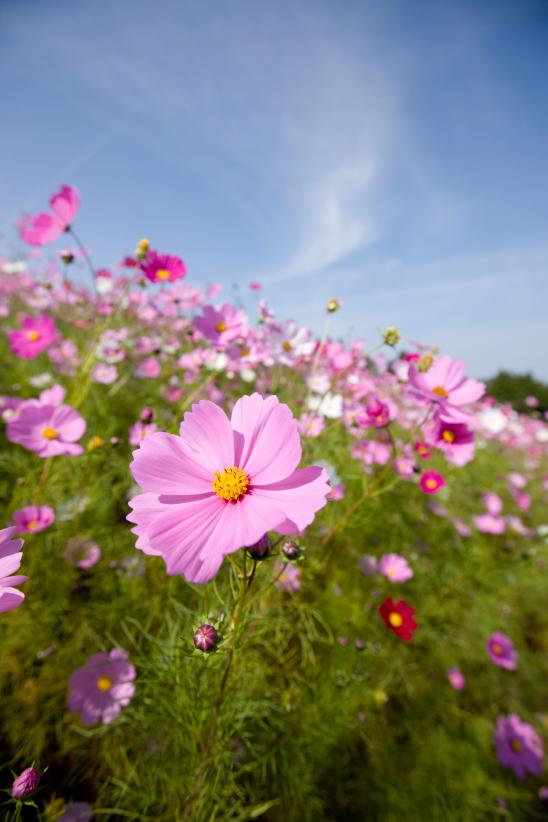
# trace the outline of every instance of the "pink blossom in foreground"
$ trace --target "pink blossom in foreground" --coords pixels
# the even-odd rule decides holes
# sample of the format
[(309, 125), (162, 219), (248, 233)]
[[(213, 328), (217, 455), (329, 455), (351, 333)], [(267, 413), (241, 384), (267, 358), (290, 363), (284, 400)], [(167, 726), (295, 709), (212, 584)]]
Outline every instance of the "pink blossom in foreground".
[(9, 440), (37, 453), (41, 457), (61, 455), (78, 455), (83, 452), (83, 448), (75, 443), (83, 436), (86, 429), (86, 422), (71, 406), (46, 404), (35, 401), (31, 401), (20, 409), (16, 418), (9, 421), (6, 430), (6, 435)]
[(392, 582), (405, 582), (413, 577), (413, 571), (405, 558), (395, 553), (381, 555), (379, 562), (378, 570), (388, 579)]
[(115, 648), (109, 654), (102, 652), (89, 657), (84, 667), (77, 668), (70, 677), (68, 703), (69, 710), (79, 712), (81, 721), (88, 726), (94, 725), (99, 721), (108, 725), (132, 699), (135, 689), (134, 681), (136, 674), (134, 666), (129, 662), (127, 653), (119, 648)]
[(512, 769), (517, 778), (523, 779), (528, 772), (539, 776), (543, 769), (543, 758), (544, 754), (542, 740), (531, 725), (522, 721), (515, 713), (508, 716), (500, 716), (497, 721), (497, 725), (493, 737), (494, 742), (496, 746), (498, 759), (502, 766)]
[(247, 545), (253, 545), (269, 530), (290, 534), (301, 532), (311, 523), (316, 512), (325, 505), (329, 489), (328, 474), (320, 467), (297, 468), (301, 457), (301, 446), (296, 422), (289, 408), (274, 396), (264, 397), (256, 393), (236, 401), (230, 421), (219, 406), (207, 400), (199, 402), (185, 415), (180, 427), (180, 436), (164, 433), (150, 434), (133, 454), (131, 469), (134, 478), (145, 492), (129, 501), (133, 510), (127, 518), (137, 526), (132, 530), (138, 537), (136, 547), (148, 554), (161, 555), (165, 560), (168, 574), (183, 574), (190, 582), (205, 583), (216, 574), (225, 556)]
[(513, 645), (511, 638), (500, 632), (495, 632), (490, 637), (487, 644), (487, 650), (491, 659), (495, 664), (508, 670), (515, 670), (517, 666), (517, 654)]
[(51, 197), (50, 202), (51, 212), (42, 212), (36, 215), (24, 215), (18, 223), (19, 233), (22, 240), (30, 245), (39, 246), (51, 243), (57, 239), (62, 233), (68, 229), (77, 213), (79, 205), (79, 195), (77, 189), (64, 184), (59, 191)]
[(6, 612), (15, 609), (23, 602), (25, 595), (15, 587), (26, 581), (27, 576), (14, 576), (15, 572), (19, 569), (22, 558), (21, 549), (23, 545), (23, 539), (12, 539), (17, 529), (13, 526), (0, 530), (0, 613)]
[(446, 356), (437, 357), (427, 372), (421, 372), (413, 364), (409, 370), (409, 383), (412, 394), (423, 402), (431, 403), (435, 407), (442, 418), (454, 422), (466, 422), (470, 417), (459, 408), (474, 402), (482, 397), (485, 391), (484, 383), (465, 377), (465, 366), (460, 360)]
[(25, 359), (34, 359), (56, 341), (58, 337), (58, 333), (53, 320), (48, 315), (43, 315), (37, 317), (25, 316), (22, 321), (20, 330), (15, 330), (9, 333), (8, 338), (10, 349), (15, 355)]
[(177, 255), (159, 254), (155, 251), (150, 251), (141, 265), (141, 268), (146, 277), (152, 282), (170, 282), (184, 278), (187, 272), (184, 262)]
[(13, 523), (15, 526), (18, 534), (24, 534), (37, 533), (46, 529), (55, 521), (55, 512), (50, 506), (27, 506), (25, 508), (15, 511), (13, 515)]
[(446, 485), (446, 482), (442, 475), (432, 470), (423, 473), (420, 478), (419, 485), (422, 491), (427, 494), (433, 494), (437, 492)]

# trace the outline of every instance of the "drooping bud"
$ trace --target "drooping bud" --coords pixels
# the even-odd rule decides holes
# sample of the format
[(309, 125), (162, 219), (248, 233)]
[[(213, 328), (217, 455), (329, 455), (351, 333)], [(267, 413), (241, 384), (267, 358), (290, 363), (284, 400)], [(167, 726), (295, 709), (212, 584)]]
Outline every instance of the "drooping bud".
[(340, 309), (342, 302), (337, 298), (331, 298), (326, 305), (326, 309), (328, 313), (334, 313)]
[(215, 649), (218, 638), (218, 633), (214, 626), (207, 624), (202, 624), (195, 632), (193, 636), (193, 641), (196, 648), (204, 652), (209, 652)]
[(392, 346), (396, 346), (401, 339), (400, 331), (396, 328), (391, 326), (385, 329), (382, 333), (382, 337), (383, 341), (386, 345)]
[(29, 767), (22, 772), (14, 781), (12, 785), (12, 796), (16, 799), (23, 799), (33, 794), (38, 787), (40, 779), (40, 774), (35, 768)]
[(266, 533), (258, 542), (251, 546), (246, 547), (250, 556), (255, 560), (263, 560), (268, 556), (271, 546), (271, 541), (269, 536)]
[(297, 559), (301, 552), (301, 550), (297, 543), (291, 540), (287, 540), (282, 547), (282, 552), (287, 559), (291, 561)]

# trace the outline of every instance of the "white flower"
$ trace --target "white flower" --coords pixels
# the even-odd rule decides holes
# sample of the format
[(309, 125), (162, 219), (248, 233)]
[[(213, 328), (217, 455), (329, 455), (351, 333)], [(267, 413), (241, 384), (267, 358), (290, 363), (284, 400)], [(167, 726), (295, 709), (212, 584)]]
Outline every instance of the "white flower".
[(308, 401), (308, 407), (309, 409), (317, 412), (330, 419), (336, 419), (341, 417), (342, 415), (343, 400), (342, 395), (327, 393), (323, 397), (316, 395), (311, 396)]
[(499, 409), (495, 408), (491, 408), (480, 413), (478, 418), (481, 425), (485, 430), (493, 434), (501, 433), (507, 426), (508, 420), (504, 413)]

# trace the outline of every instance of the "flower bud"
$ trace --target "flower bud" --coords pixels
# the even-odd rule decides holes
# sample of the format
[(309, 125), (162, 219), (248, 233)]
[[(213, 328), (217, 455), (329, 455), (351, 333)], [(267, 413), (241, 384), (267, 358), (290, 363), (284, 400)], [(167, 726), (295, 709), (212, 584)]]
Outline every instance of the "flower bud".
[(148, 252), (150, 247), (150, 243), (148, 239), (141, 239), (137, 244), (135, 252), (136, 259), (142, 260), (146, 258)]
[(207, 624), (202, 624), (195, 632), (193, 636), (193, 641), (196, 648), (204, 652), (209, 652), (215, 649), (218, 638), (218, 634), (214, 626)]
[(420, 357), (417, 367), (420, 372), (425, 372), (429, 370), (432, 365), (434, 361), (434, 357), (431, 353), (426, 353)]
[(401, 338), (400, 332), (397, 328), (389, 326), (382, 333), (382, 337), (383, 341), (386, 345), (393, 346), (397, 345)]
[(282, 548), (282, 552), (288, 560), (294, 560), (298, 558), (301, 552), (300, 547), (294, 541), (288, 540), (283, 544)]
[(271, 541), (269, 536), (266, 533), (258, 542), (251, 546), (246, 547), (250, 556), (255, 560), (261, 560), (267, 557), (271, 547)]
[(38, 787), (40, 779), (40, 775), (38, 771), (32, 767), (29, 767), (22, 772), (14, 781), (12, 785), (12, 796), (16, 799), (23, 799), (33, 794)]
[(341, 305), (341, 301), (337, 298), (331, 298), (326, 305), (326, 309), (328, 313), (334, 313), (340, 309)]
[(70, 250), (64, 249), (59, 252), (59, 256), (63, 263), (70, 265), (74, 261), (75, 257), (74, 253)]
[(154, 412), (152, 408), (146, 406), (140, 413), (139, 417), (142, 422), (147, 423), (151, 422), (154, 416)]

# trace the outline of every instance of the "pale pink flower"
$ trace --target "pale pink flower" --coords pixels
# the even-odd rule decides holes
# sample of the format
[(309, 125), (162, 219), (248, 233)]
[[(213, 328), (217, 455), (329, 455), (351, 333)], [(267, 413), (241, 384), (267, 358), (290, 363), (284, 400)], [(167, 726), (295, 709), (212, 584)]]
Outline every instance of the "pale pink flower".
[(0, 530), (0, 613), (6, 612), (15, 609), (24, 601), (25, 595), (15, 587), (26, 581), (27, 576), (14, 576), (14, 572), (18, 570), (21, 564), (23, 539), (12, 539), (17, 529), (12, 525), (11, 527)]
[(37, 401), (29, 401), (20, 408), (16, 417), (8, 422), (6, 430), (6, 435), (9, 440), (37, 453), (41, 457), (60, 455), (77, 455), (83, 453), (83, 448), (75, 443), (83, 436), (86, 429), (86, 422), (70, 405), (62, 405), (44, 404)]
[(405, 582), (413, 577), (413, 571), (405, 558), (395, 553), (381, 555), (378, 568), (383, 575), (392, 582)]
[(460, 407), (474, 402), (482, 397), (485, 391), (484, 383), (465, 377), (465, 366), (460, 360), (446, 356), (437, 357), (427, 372), (421, 372), (412, 364), (409, 370), (409, 384), (411, 392), (419, 399), (424, 402), (428, 402), (435, 406), (443, 419), (455, 422), (465, 422), (469, 419), (469, 415), (461, 411)]

